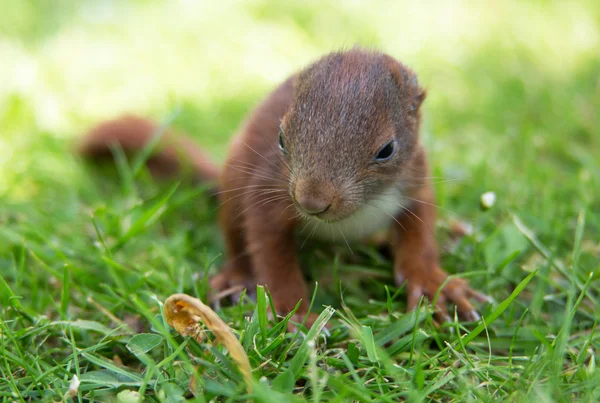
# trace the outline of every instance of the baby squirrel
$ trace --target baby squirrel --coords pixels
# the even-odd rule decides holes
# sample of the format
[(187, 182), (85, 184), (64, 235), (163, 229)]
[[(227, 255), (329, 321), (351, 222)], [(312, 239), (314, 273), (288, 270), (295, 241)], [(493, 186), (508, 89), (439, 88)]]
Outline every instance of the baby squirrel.
[[(162, 139), (161, 148), (149, 162), (152, 171), (163, 175), (180, 171), (183, 158), (189, 161), (200, 180), (217, 181), (220, 201), (219, 222), (226, 241), (226, 264), (210, 282), (213, 291), (239, 285), (251, 287), (261, 283), (269, 288), (277, 313), (287, 314), (301, 301), (297, 315), (306, 315), (309, 301), (307, 287), (298, 262), (297, 234), (301, 231), (329, 240), (348, 242), (363, 240), (378, 231), (388, 228), (394, 257), (394, 278), (398, 286), (406, 283), (409, 309), (414, 309), (423, 295), (432, 300), (448, 276), (439, 264), (438, 250), (434, 236), (436, 207), (424, 148), (419, 142), (420, 110), (425, 94), (412, 70), (386, 54), (359, 49), (330, 53), (289, 78), (271, 93), (251, 114), (231, 143), (226, 163), (220, 172), (188, 138), (167, 133)], [(84, 139), (80, 147), (81, 154), (89, 157), (110, 156), (110, 143), (118, 142), (125, 152), (135, 152), (151, 139), (157, 128), (155, 124), (142, 118), (128, 116), (98, 125)], [(437, 318), (449, 320), (446, 303), (454, 303), (463, 320), (476, 320), (480, 318), (470, 300), (485, 301), (486, 297), (470, 288), (464, 279), (452, 279), (446, 283), (437, 300)]]

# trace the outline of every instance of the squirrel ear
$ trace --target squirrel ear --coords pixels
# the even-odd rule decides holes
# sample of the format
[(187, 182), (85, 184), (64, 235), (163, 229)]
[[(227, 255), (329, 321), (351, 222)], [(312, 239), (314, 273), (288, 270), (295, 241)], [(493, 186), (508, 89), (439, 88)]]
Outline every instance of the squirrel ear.
[(414, 110), (418, 110), (425, 99), (426, 97), (426, 90), (420, 87), (417, 82), (416, 90), (416, 94), (413, 99), (414, 99)]
[(397, 86), (400, 92), (400, 96), (408, 98), (410, 101), (411, 108), (414, 112), (418, 111), (423, 102), (426, 97), (426, 91), (419, 85), (416, 73), (392, 57), (386, 56), (388, 67)]

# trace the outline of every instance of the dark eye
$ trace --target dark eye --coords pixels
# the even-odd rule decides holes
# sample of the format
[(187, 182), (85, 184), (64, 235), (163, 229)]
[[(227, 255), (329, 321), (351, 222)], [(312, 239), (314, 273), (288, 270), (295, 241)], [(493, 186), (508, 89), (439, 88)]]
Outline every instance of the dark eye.
[(286, 151), (283, 139), (283, 131), (280, 127), (278, 139), (278, 145), (280, 149), (283, 153), (286, 153)]
[(375, 162), (384, 162), (389, 160), (395, 154), (396, 150), (396, 142), (395, 140), (391, 140), (383, 146), (377, 153), (374, 158)]

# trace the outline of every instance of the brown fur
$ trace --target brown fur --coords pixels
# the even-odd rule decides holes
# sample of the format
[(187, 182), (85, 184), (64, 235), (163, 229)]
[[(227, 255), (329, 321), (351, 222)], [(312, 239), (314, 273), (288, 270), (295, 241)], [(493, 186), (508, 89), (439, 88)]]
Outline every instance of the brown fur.
[[(160, 135), (161, 130), (158, 125), (146, 119), (130, 115), (104, 122), (92, 129), (78, 146), (77, 152), (86, 157), (94, 159), (100, 159), (112, 156), (111, 147), (118, 144), (128, 156), (140, 150), (156, 135)], [(193, 141), (183, 135), (176, 135), (169, 130), (161, 137), (156, 151), (147, 162), (153, 173), (162, 176), (172, 176), (178, 174), (182, 169), (182, 165), (191, 165), (194, 175), (204, 181), (217, 181), (219, 174), (219, 170)]]
[[(300, 314), (306, 313), (308, 306), (307, 288), (297, 258), (296, 232), (306, 223), (337, 223), (350, 219), (389, 189), (399, 189), (411, 201), (391, 220), (391, 239), (395, 255), (394, 270), (398, 285), (407, 282), (409, 308), (414, 308), (422, 296), (433, 297), (448, 276), (440, 267), (433, 231), (435, 220), (433, 189), (429, 181), (425, 152), (419, 143), (420, 107), (425, 95), (412, 71), (391, 57), (380, 53), (356, 49), (346, 52), (337, 52), (326, 56), (283, 83), (263, 101), (249, 117), (231, 144), (227, 161), (218, 177), (221, 203), (219, 221), (226, 240), (226, 265), (210, 282), (216, 290), (242, 284), (251, 287), (258, 283), (268, 285), (276, 309), (281, 313), (289, 312), (301, 300)], [(81, 148), (86, 155), (99, 155), (106, 151), (106, 144), (117, 140), (125, 150), (139, 150), (155, 129), (153, 125), (137, 118), (129, 117), (100, 125), (86, 139)], [(164, 149), (154, 158), (169, 172), (179, 169), (180, 160), (173, 150), (183, 148), (201, 178), (217, 178), (217, 171), (202, 153), (181, 137), (168, 136), (163, 141)], [(446, 318), (446, 302), (455, 303), (462, 318), (476, 319), (477, 315), (468, 298), (484, 299), (461, 280), (451, 280), (442, 291), (438, 300), (439, 315)], [(397, 151), (388, 162), (374, 162), (374, 156), (390, 139), (395, 142)], [(277, 146), (280, 130), (284, 151)]]

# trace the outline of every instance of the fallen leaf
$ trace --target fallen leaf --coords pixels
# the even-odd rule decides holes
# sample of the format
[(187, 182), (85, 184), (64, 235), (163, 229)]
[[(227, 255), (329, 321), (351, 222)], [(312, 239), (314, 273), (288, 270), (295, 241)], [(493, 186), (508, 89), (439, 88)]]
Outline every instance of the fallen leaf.
[(250, 394), (252, 390), (252, 379), (251, 367), (247, 356), (242, 346), (230, 327), (208, 306), (198, 299), (185, 294), (175, 294), (166, 299), (164, 306), (164, 314), (168, 324), (183, 336), (191, 336), (200, 343), (203, 339), (203, 331), (199, 323), (200, 319), (213, 333), (218, 341), (227, 348), (231, 356), (236, 363), (245, 380), (247, 390)]

